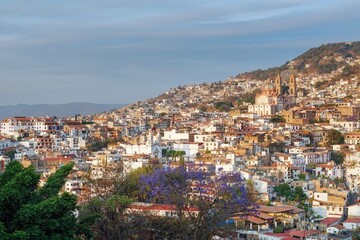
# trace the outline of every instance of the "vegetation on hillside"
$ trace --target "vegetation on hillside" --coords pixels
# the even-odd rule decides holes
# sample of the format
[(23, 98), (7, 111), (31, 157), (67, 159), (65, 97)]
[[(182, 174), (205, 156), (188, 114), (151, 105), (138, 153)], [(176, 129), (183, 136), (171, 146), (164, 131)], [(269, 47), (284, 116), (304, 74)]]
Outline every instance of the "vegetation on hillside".
[(343, 42), (340, 43), (324, 44), (316, 48), (312, 48), (299, 56), (279, 67), (269, 68), (265, 70), (259, 69), (254, 71), (242, 73), (237, 75), (236, 78), (249, 78), (261, 80), (274, 79), (278, 73), (292, 68), (299, 74), (303, 75), (316, 73), (319, 74), (328, 74), (342, 67), (342, 71), (337, 78), (342, 77), (348, 77), (352, 75), (360, 73), (360, 66), (358, 65), (351, 66), (345, 61), (351, 59), (360, 59), (360, 42), (347, 43)]

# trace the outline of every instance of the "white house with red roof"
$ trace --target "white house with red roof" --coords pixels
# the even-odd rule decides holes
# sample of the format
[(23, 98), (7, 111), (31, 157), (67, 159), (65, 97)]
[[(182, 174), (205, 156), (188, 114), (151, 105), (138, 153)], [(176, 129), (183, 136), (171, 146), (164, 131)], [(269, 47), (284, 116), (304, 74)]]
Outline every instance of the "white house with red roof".
[(360, 227), (360, 217), (356, 218), (349, 218), (344, 221), (343, 224), (344, 227), (349, 230), (352, 230), (358, 227)]
[(342, 225), (338, 224), (336, 225), (327, 227), (326, 232), (330, 234), (338, 234), (343, 230), (346, 228)]
[(316, 171), (316, 176), (320, 176), (323, 175), (332, 179), (333, 179), (337, 178), (342, 179), (344, 175), (344, 171), (341, 165), (337, 164), (336, 164), (332, 161), (330, 162), (321, 164), (317, 164), (316, 166), (315, 173)]

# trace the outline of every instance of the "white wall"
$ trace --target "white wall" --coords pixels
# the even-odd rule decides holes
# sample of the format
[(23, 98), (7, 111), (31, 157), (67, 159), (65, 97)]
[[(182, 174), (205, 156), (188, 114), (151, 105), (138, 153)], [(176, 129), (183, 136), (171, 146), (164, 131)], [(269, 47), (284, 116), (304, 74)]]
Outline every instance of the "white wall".
[(181, 140), (189, 141), (189, 133), (179, 133), (174, 129), (173, 129), (169, 131), (164, 131), (164, 137), (163, 135), (162, 140), (178, 141)]
[(348, 216), (353, 216), (360, 217), (360, 205), (351, 205), (353, 206), (349, 206), (348, 209)]
[(197, 153), (199, 152), (199, 149), (198, 144), (194, 143), (174, 143), (173, 146), (173, 150), (178, 151), (185, 151), (185, 157), (191, 158), (195, 158)]

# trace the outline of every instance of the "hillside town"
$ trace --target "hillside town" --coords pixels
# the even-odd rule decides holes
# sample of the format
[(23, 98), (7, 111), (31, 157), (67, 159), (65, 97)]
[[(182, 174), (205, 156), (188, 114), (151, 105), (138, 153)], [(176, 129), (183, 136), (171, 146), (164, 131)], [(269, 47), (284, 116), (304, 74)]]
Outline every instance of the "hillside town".
[[(47, 177), (61, 166), (72, 161), (75, 165), (62, 190), (77, 195), (79, 203), (88, 201), (94, 194), (94, 190), (88, 179), (103, 179), (121, 163), (121, 174), (125, 175), (139, 168), (154, 165), (173, 169), (179, 166), (194, 167), (215, 176), (230, 173), (238, 173), (247, 189), (254, 189), (258, 206), (256, 214), (241, 217), (235, 216), (231, 219), (236, 226), (237, 237), (243, 239), (279, 240), (284, 239), (352, 239), (352, 231), (360, 227), (360, 94), (358, 77), (340, 80), (319, 89), (331, 79), (344, 69), (337, 69), (327, 74), (303, 75), (290, 68), (277, 74), (275, 78), (264, 81), (255, 79), (232, 77), (223, 82), (175, 87), (158, 97), (139, 102), (110, 112), (88, 116), (78, 115), (66, 118), (16, 116), (1, 120), (0, 155), (0, 171), (4, 170), (10, 161), (19, 161), (24, 166), (34, 166), (37, 172), (41, 173), (41, 182), (46, 182)], [(149, 204), (135, 202), (128, 207), (133, 211), (147, 211), (159, 216), (170, 216), (173, 208), (155, 203)], [(359, 59), (340, 59), (356, 66), (360, 64)], [(251, 95), (254, 99), (235, 99), (246, 94)]]

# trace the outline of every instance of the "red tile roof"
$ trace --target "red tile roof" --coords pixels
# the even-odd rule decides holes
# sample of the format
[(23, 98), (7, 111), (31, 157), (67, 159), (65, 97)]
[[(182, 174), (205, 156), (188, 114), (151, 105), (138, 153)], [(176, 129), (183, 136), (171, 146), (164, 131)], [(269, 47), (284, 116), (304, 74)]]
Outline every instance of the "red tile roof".
[(246, 219), (246, 220), (259, 225), (264, 224), (268, 223), (267, 222), (259, 218), (252, 216), (248, 216)]
[(329, 217), (327, 218), (326, 218), (321, 221), (320, 220), (320, 224), (325, 224), (327, 227), (332, 225), (339, 221), (339, 218), (333, 218)]
[(300, 238), (306, 237), (313, 234), (318, 233), (320, 232), (316, 230), (290, 230), (289, 233), (290, 236), (295, 237), (302, 237)]
[(304, 212), (304, 210), (302, 209), (300, 209), (294, 206), (266, 206), (262, 205), (258, 210), (258, 211), (268, 213), (272, 213), (287, 212), (292, 211), (293, 213), (297, 213)]
[(360, 218), (349, 218), (345, 220), (345, 223), (360, 223)]
[(275, 217), (268, 215), (262, 212), (261, 212), (256, 216), (262, 219), (268, 220), (272, 219), (276, 218)]
[(344, 229), (345, 227), (342, 225), (338, 224), (334, 226), (330, 226), (336, 228), (340, 230)]

